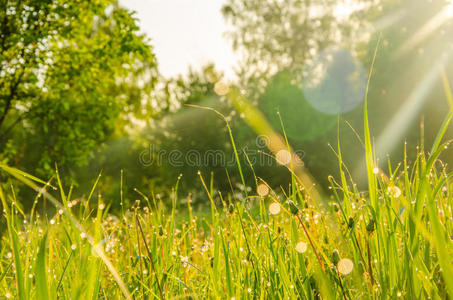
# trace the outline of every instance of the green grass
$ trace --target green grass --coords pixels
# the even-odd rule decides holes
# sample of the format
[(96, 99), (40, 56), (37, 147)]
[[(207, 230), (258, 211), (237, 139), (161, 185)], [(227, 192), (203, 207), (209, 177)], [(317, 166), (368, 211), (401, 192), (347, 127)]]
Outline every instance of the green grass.
[[(340, 141), (334, 151), (339, 161), (340, 179), (329, 178), (332, 185), (326, 203), (313, 197), (293, 173), (291, 186), (286, 190), (270, 190), (266, 196), (260, 196), (255, 192), (243, 193), (242, 199), (236, 199), (216, 193), (199, 174), (206, 193), (204, 212), (197, 212), (190, 202), (185, 203), (179, 198), (177, 183), (165, 205), (160, 201), (138, 194), (141, 198), (130, 208), (122, 207), (118, 217), (108, 213), (110, 202), (124, 200), (122, 192), (117, 199), (103, 199), (97, 188), (98, 177), (87, 199), (72, 199), (72, 188), (64, 190), (57, 169), (56, 178), (47, 182), (4, 165), (0, 167), (9, 174), (37, 191), (36, 204), (45, 199), (55, 205), (56, 214), (48, 217), (38, 214), (34, 207), (29, 215), (23, 213), (12, 188), (0, 190), (0, 195), (7, 227), (0, 244), (0, 295), (21, 299), (43, 299), (202, 298), (270, 299), (275, 298), (330, 299), (431, 298), (444, 299), (453, 294), (452, 236), (453, 232), (453, 187), (452, 176), (440, 162), (439, 157), (448, 144), (441, 142), (453, 116), (450, 111), (429, 153), (421, 151), (411, 166), (406, 159), (396, 167), (390, 164), (384, 169), (377, 168), (365, 104), (365, 153), (367, 165), (368, 191), (359, 191), (343, 162)], [(269, 214), (269, 205), (277, 202), (282, 210), (277, 214)], [(236, 146), (230, 129), (231, 141), (237, 156)], [(255, 177), (256, 184), (266, 184)], [(451, 93), (446, 93), (451, 103)]]

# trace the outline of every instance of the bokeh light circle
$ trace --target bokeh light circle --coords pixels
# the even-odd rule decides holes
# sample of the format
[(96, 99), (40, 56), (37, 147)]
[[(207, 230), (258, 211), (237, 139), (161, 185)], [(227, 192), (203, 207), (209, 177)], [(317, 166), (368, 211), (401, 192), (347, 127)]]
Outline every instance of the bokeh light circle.
[(275, 202), (274, 202), (269, 205), (269, 211), (271, 215), (276, 215), (280, 213), (281, 209), (281, 207), (279, 203)]
[(267, 195), (268, 195), (269, 191), (269, 187), (267, 185), (260, 183), (257, 187), (257, 192), (259, 196), (263, 197)]
[(368, 76), (361, 62), (346, 49), (335, 47), (331, 47), (322, 51), (317, 55), (307, 64), (303, 74), (302, 83), (304, 95), (309, 103), (317, 110), (324, 113), (332, 115), (341, 114), (351, 111), (363, 101), (365, 97)]
[(341, 274), (346, 275), (352, 272), (354, 266), (353, 262), (349, 259), (348, 258), (344, 258), (340, 260), (337, 265), (338, 270)]
[(291, 161), (291, 154), (288, 150), (282, 149), (283, 150), (279, 150), (276, 154), (276, 160), (279, 164), (284, 165), (288, 165)]
[(302, 253), (306, 252), (307, 248), (307, 244), (304, 242), (298, 242), (295, 247), (297, 252)]

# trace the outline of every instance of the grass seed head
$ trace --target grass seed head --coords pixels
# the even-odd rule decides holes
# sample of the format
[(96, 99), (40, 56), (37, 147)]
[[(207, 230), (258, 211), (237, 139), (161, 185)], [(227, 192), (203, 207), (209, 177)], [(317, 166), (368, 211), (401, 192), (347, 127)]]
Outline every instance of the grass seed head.
[(338, 261), (339, 263), (340, 258), (339, 251), (336, 249), (334, 249), (332, 255), (332, 261), (334, 265), (337, 265)]
[(288, 200), (289, 209), (290, 207), (290, 212), (294, 215), (295, 215), (299, 212), (299, 208), (296, 206), (294, 202), (290, 200), (289, 202)]
[(370, 233), (374, 232), (375, 228), (375, 220), (372, 218), (371, 218), (366, 227), (366, 230)]

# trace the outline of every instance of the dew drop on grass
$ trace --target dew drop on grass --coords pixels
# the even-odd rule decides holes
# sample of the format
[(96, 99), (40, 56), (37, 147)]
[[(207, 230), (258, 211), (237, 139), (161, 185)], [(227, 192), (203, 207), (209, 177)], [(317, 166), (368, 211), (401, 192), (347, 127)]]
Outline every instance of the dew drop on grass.
[(339, 261), (337, 266), (338, 270), (341, 274), (346, 275), (352, 272), (354, 266), (352, 261), (350, 259), (344, 258)]

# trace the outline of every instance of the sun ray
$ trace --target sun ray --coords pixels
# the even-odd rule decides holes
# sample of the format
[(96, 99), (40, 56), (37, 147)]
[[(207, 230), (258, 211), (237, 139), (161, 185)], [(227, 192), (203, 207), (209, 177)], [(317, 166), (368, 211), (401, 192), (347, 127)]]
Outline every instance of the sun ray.
[[(452, 56), (451, 51), (448, 54), (440, 56), (438, 60), (431, 68), (413, 91), (405, 102), (394, 115), (377, 139), (375, 147), (376, 151), (376, 156), (378, 159), (383, 157), (393, 150), (397, 143), (402, 140), (404, 134), (423, 106), (423, 105), (428, 98), (429, 93), (436, 82), (440, 80), (443, 68), (450, 60)], [(359, 166), (355, 170), (354, 174), (357, 175), (362, 174), (365, 167), (365, 159), (362, 159)]]
[(407, 40), (395, 54), (394, 59), (397, 60), (403, 56), (416, 47), (435, 32), (439, 28), (449, 20), (453, 17), (453, 0), (451, 3), (447, 5), (441, 10), (433, 17), (426, 22), (416, 33)]

